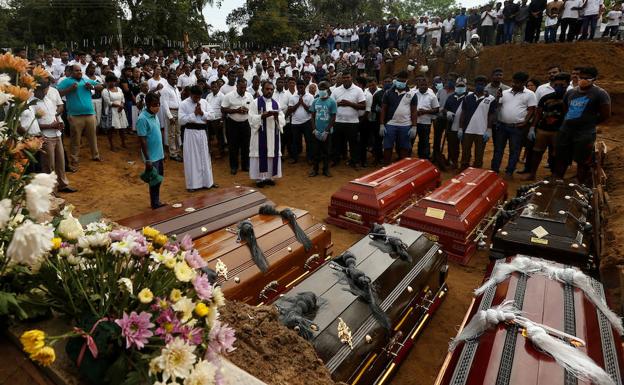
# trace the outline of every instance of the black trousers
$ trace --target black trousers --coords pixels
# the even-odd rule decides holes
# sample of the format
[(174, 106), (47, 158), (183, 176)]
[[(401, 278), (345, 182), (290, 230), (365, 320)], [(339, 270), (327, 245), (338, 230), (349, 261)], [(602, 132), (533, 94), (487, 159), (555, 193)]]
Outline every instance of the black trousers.
[(375, 127), (375, 123), (367, 120), (369, 119), (360, 119), (360, 128), (359, 147), (360, 145), (359, 160), (363, 166), (367, 164), (368, 150), (370, 147), (374, 147), (373, 139), (379, 126)]
[(209, 144), (212, 137), (216, 137), (218, 143), (219, 151), (223, 154), (225, 147), (225, 140), (223, 132), (224, 132), (223, 128), (223, 124), (222, 120), (218, 119), (219, 120), (214, 120), (208, 121), (208, 126), (209, 128), (207, 137)]
[(238, 122), (227, 117), (226, 124), (226, 134), (228, 143), (230, 168), (234, 170), (238, 170), (239, 164), (239, 153), (240, 155), (240, 166), (243, 171), (248, 171), (249, 167), (249, 157), (250, 135), (251, 135), (250, 128), (248, 121)]
[(313, 170), (318, 173), (320, 164), (322, 161), (323, 167), (322, 172), (326, 174), (329, 170), (329, 161), (330, 141), (331, 135), (328, 135), (327, 140), (323, 141), (318, 140), (314, 135), (312, 140), (313, 146), (312, 144), (314, 155), (314, 163)]
[[(561, 29), (559, 40), (561, 42), (567, 41), (569, 42), (573, 41), (575, 37), (578, 33), (578, 20), (574, 18), (563, 18), (560, 23)], [(566, 36), (566, 30), (567, 32), (567, 39)]]
[[(150, 204), (153, 209), (157, 208), (160, 203), (160, 189), (161, 183), (153, 186), (149, 186)], [(152, 166), (156, 169), (159, 175), (164, 176), (164, 163), (162, 159), (158, 161), (152, 162)]]
[(334, 126), (333, 141), (333, 154), (332, 154), (334, 162), (338, 163), (348, 143), (351, 165), (357, 164), (359, 155), (358, 137), (359, 125), (358, 123), (340, 123), (336, 122)]
[(535, 43), (539, 42), (542, 22), (542, 16), (537, 17), (537, 18), (530, 15), (527, 21), (526, 31), (525, 36), (525, 41), (531, 43)]
[(312, 134), (311, 119), (302, 124), (291, 124), (292, 137), (291, 146), (289, 149), (289, 154), (292, 159), (297, 160), (299, 156), (303, 151), (302, 137), (305, 142), (306, 152), (306, 158), (308, 161), (312, 161), (311, 138)]

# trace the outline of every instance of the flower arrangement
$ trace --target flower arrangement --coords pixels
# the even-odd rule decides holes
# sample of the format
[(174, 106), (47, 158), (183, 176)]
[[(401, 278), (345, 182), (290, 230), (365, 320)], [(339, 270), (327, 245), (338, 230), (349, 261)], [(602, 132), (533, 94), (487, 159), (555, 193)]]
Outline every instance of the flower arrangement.
[(67, 339), (66, 351), (91, 384), (167, 384), (204, 385), (222, 383), (220, 356), (233, 350), (234, 330), (219, 321), (219, 308), (225, 304), (221, 287), (212, 284), (204, 270), (206, 266), (189, 237), (171, 238), (152, 228), (136, 231), (117, 227), (105, 221), (82, 225), (72, 214), (72, 206), (67, 204), (59, 214), (51, 214), (53, 192), (57, 182), (56, 174), (27, 174), (26, 169), (41, 146), (39, 139), (21, 134), (20, 117), (25, 110), (32, 107), (32, 92), (48, 75), (42, 68), (30, 68), (28, 61), (6, 54), (0, 56), (0, 210), (0, 319), (23, 319), (44, 313), (67, 318), (71, 324), (66, 333), (54, 336), (37, 329), (25, 331), (19, 339), (30, 359), (43, 366), (50, 366), (57, 358), (56, 342)]
[[(46, 337), (32, 330), (25, 332), (22, 339), (24, 349), (34, 361), (46, 366), (55, 360), (51, 346), (57, 339), (73, 337), (74, 344), (68, 344), (68, 352), (80, 366), (85, 365), (85, 373), (89, 378), (91, 373), (105, 373), (89, 379), (94, 383), (99, 383), (98, 378), (118, 378), (157, 383), (168, 383), (176, 381), (197, 384), (219, 383), (219, 356), (233, 350), (234, 330), (218, 320), (218, 309), (225, 303), (221, 288), (212, 284), (202, 269), (206, 264), (193, 247), (191, 239), (187, 236), (180, 240), (170, 238), (151, 228), (146, 228), (141, 232), (125, 229), (114, 229), (106, 222), (91, 223), (84, 228), (72, 215), (71, 206), (66, 208), (56, 220), (50, 250), (43, 260), (24, 261), (33, 267), (37, 264), (37, 282), (47, 306), (76, 320), (79, 325), (63, 336)], [(100, 350), (119, 357), (111, 363), (97, 360)], [(96, 335), (106, 335), (105, 341), (97, 341)], [(211, 382), (194, 380), (210, 376)], [(93, 368), (103, 362), (105, 367)]]

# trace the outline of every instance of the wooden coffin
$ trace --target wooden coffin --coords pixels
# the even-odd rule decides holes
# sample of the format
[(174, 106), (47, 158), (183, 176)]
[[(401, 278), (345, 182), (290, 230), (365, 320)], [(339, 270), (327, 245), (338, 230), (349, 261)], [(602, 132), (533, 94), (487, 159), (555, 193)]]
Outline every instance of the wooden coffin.
[(350, 182), (332, 195), (328, 211), (326, 222), (364, 234), (368, 233), (374, 223), (394, 223), (401, 212), (418, 198), (440, 185), (440, 172), (429, 160), (406, 158)]
[(168, 235), (176, 235), (181, 236), (188, 233), (193, 239), (210, 233), (250, 217), (258, 212), (260, 206), (271, 203), (262, 193), (244, 186), (237, 186), (232, 188), (221, 189), (193, 197), (177, 203), (152, 210), (117, 221), (121, 225), (135, 229), (140, 229), (147, 226), (151, 226)]
[(492, 257), (499, 258), (519, 254), (532, 255), (578, 267), (587, 271), (596, 271), (598, 264), (594, 247), (593, 233), (595, 220), (592, 195), (592, 191), (582, 186), (560, 180), (544, 181), (520, 188), (517, 197), (509, 201), (505, 206), (505, 211), (500, 213), (492, 241)]
[[(486, 310), (500, 304), (506, 300), (511, 300), (523, 311), (523, 315), (532, 321), (577, 337), (584, 341), (586, 345), (578, 348), (609, 374), (616, 384), (622, 384), (623, 362), (622, 347), (616, 332), (606, 318), (587, 298), (583, 291), (570, 285), (565, 285), (544, 275), (534, 274), (529, 276), (516, 272), (504, 281), (490, 288), (474, 300), (464, 320), (463, 328), (479, 310)], [(448, 354), (436, 381), (436, 385), (479, 385), (486, 384), (509, 385), (567, 385), (572, 384), (585, 385), (590, 383), (570, 375), (551, 357), (536, 349), (532, 342), (524, 337), (519, 326), (500, 323), (477, 338), (458, 345), (454, 351)], [(592, 278), (592, 288), (604, 301), (604, 291), (601, 283)], [(492, 263), (504, 263), (504, 259)]]
[[(216, 282), (220, 284), (227, 299), (239, 301), (254, 305), (270, 303), (280, 294), (292, 288), (294, 284), (323, 264), (332, 252), (331, 233), (326, 226), (316, 221), (308, 211), (292, 209), (297, 218), (297, 222), (312, 242), (312, 248), (308, 251), (296, 240), (294, 232), (289, 223), (280, 216), (264, 215), (255, 215), (250, 218), (253, 226), (258, 245), (263, 252), (269, 264), (269, 270), (264, 273), (253, 262), (251, 252), (246, 242), (237, 240), (237, 226), (233, 225), (195, 240), (195, 247), (208, 263), (208, 268), (220, 273)], [(227, 273), (223, 273), (223, 269), (218, 266), (225, 267)]]
[(507, 195), (507, 185), (497, 174), (490, 170), (468, 168), (452, 179), (446, 181), (438, 188), (412, 206), (404, 212), (400, 219), (400, 225), (406, 227), (426, 232), (435, 235), (451, 259), (466, 265), (476, 249), (475, 238), (490, 225), (489, 215), (495, 211), (497, 206), (505, 200)]
[[(309, 276), (276, 302), (277, 307), (283, 311), (284, 302), (300, 293), (313, 292), (319, 299), (320, 308), (311, 320), (315, 326), (311, 342), (336, 381), (342, 381), (353, 385), (390, 384), (390, 378), (407, 355), (423, 327), (437, 309), (447, 291), (446, 280), (447, 266), (445, 253), (422, 233), (392, 225), (385, 224), (387, 235), (399, 237), (407, 246), (413, 262), (393, 258), (378, 248), (370, 238), (365, 237), (347, 250), (357, 257), (357, 268), (366, 274), (374, 284), (380, 306), (392, 323), (389, 333), (375, 319), (368, 304), (345, 289), (349, 287), (335, 263), (339, 258), (334, 259)], [(340, 341), (338, 328), (342, 319), (352, 334), (351, 345)]]

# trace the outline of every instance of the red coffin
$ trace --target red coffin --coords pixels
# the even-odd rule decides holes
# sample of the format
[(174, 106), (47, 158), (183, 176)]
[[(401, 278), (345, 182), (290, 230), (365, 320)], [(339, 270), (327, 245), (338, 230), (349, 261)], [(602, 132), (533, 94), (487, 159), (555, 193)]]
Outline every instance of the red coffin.
[(450, 258), (462, 264), (467, 264), (476, 248), (474, 240), (479, 226), (492, 210), (506, 199), (507, 193), (507, 185), (497, 174), (490, 170), (468, 168), (454, 178), (447, 181), (441, 186), (404, 212), (400, 219), (400, 225), (406, 227), (426, 232), (435, 235)]
[(373, 223), (391, 223), (395, 222), (401, 211), (407, 207), (417, 198), (427, 193), (440, 184), (440, 172), (429, 160), (406, 158), (348, 183), (332, 195), (326, 222), (364, 234), (368, 233)]
[[(509, 299), (532, 321), (577, 337), (587, 344), (578, 348), (608, 373), (617, 385), (622, 384), (624, 369), (622, 346), (616, 332), (603, 314), (587, 298), (582, 290), (539, 274), (525, 275), (515, 271), (504, 281), (487, 289), (485, 293), (474, 300), (464, 320), (460, 332), (479, 310), (487, 310)], [(521, 329), (500, 323), (477, 338), (458, 345), (455, 350), (447, 356), (434, 385), (481, 385), (486, 384), (509, 385), (589, 385), (590, 383), (571, 376), (550, 356), (536, 349), (532, 342), (524, 337)], [(602, 284), (592, 278), (591, 285), (600, 298), (604, 301), (604, 290)], [(493, 267), (491, 263), (487, 271), (491, 272)], [(494, 263), (505, 263), (504, 259)]]

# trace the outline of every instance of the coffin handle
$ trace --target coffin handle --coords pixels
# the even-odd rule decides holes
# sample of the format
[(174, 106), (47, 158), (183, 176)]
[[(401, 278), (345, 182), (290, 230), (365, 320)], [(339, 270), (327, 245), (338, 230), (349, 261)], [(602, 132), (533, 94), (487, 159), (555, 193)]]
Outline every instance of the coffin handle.
[(391, 356), (396, 357), (401, 349), (403, 348), (404, 344), (400, 342), (403, 338), (403, 333), (402, 331), (398, 331), (390, 340), (386, 346), (386, 347), (382, 350), (385, 351), (387, 355)]
[(260, 300), (264, 300), (268, 299), (268, 294), (271, 292), (277, 292), (277, 288), (279, 284), (278, 281), (272, 281), (266, 285), (260, 292), (259, 296)]
[(320, 258), (319, 254), (314, 254), (308, 258), (304, 264), (304, 269), (306, 270), (310, 270), (312, 269), (312, 265), (316, 263), (320, 260)]

